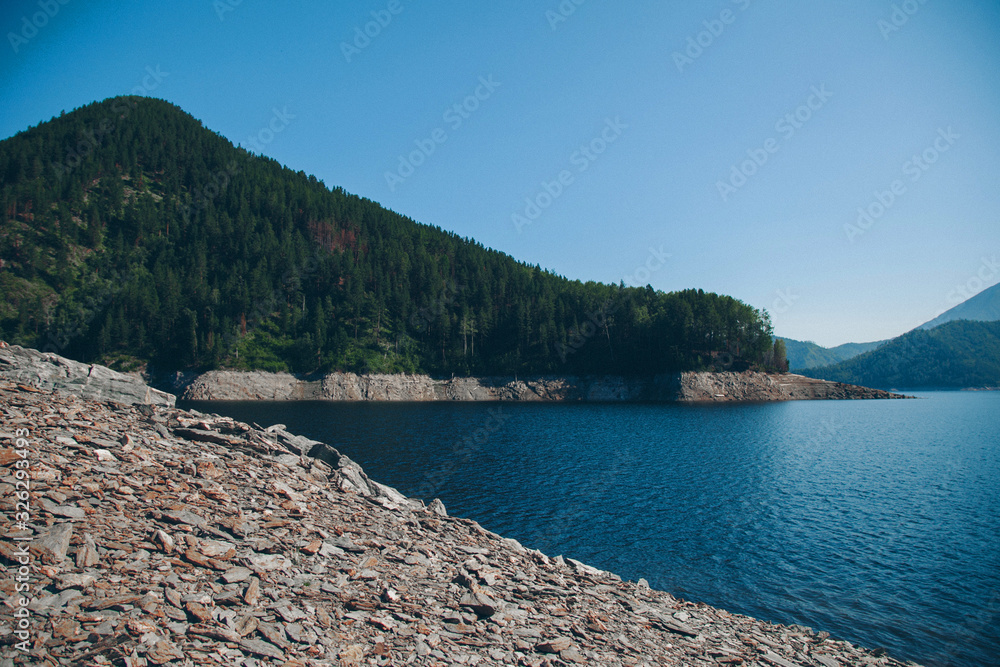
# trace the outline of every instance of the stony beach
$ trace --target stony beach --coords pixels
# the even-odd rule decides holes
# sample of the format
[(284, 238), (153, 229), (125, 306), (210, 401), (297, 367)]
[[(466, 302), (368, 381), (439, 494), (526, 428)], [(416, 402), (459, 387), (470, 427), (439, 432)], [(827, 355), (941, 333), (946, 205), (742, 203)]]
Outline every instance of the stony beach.
[[(475, 521), (449, 516), (439, 500), (426, 506), (368, 478), (358, 465), (329, 446), (289, 433), (279, 424), (264, 429), (222, 417), (179, 410), (161, 396), (132, 389), (112, 400), (101, 388), (111, 382), (130, 387), (128, 378), (108, 370), (102, 384), (65, 381), (42, 389), (5, 376), (0, 365), (0, 500), (3, 518), (0, 557), (4, 562), (0, 616), (0, 665), (401, 665), (735, 665), (771, 667), (903, 666), (880, 650), (869, 651), (807, 628), (780, 626), (684, 600), (572, 560), (545, 555), (483, 529)], [(27, 485), (26, 509), (16, 503)]]

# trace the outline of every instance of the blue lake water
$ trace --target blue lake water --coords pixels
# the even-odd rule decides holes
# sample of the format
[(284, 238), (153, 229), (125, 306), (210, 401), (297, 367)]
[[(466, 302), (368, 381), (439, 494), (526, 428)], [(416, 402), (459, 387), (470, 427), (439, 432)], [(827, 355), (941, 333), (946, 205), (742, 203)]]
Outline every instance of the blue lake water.
[(184, 406), (260, 424), (285, 423), (291, 431), (329, 443), (360, 463), (371, 477), (418, 498), (440, 497), (451, 514), (475, 519), (484, 527), (552, 555), (562, 554), (683, 597), (775, 622), (800, 624), (928, 666), (992, 667), (1000, 665), (1000, 392), (928, 392), (911, 401), (816, 401), (731, 405), (390, 403), (189, 403)]

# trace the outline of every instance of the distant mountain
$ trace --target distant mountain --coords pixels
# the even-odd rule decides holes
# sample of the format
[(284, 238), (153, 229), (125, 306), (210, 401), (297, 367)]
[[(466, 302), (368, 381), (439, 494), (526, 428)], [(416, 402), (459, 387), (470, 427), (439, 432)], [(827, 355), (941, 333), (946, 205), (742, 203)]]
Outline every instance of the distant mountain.
[[(867, 343), (849, 343), (831, 348), (826, 348), (810, 341), (801, 341), (780, 337), (785, 344), (789, 367), (815, 377), (864, 384), (871, 386), (931, 386), (895, 383), (873, 384), (874, 380), (860, 380), (875, 371), (871, 363), (882, 363), (883, 358), (897, 359), (900, 346), (896, 346), (884, 355), (873, 358), (858, 359), (858, 364), (851, 363), (856, 357), (904, 339), (901, 346), (923, 341), (934, 340), (947, 344), (958, 343), (956, 336), (958, 331), (969, 333), (974, 330), (960, 327), (937, 333), (930, 340), (910, 335), (917, 332), (934, 330), (943, 325), (954, 321), (979, 322), (1000, 322), (1000, 283), (981, 292), (937, 317), (898, 338)], [(976, 359), (980, 354), (988, 358), (994, 353), (988, 349), (979, 350), (974, 346), (980, 342), (990, 345), (989, 337), (980, 341), (968, 341), (973, 347), (962, 346), (954, 352), (964, 359)], [(942, 377), (934, 386), (978, 386), (974, 383), (964, 385), (977, 375), (970, 376), (963, 372), (960, 377), (950, 379)], [(909, 378), (914, 381), (917, 375), (909, 374)], [(821, 371), (827, 375), (818, 375)]]
[(791, 369), (807, 369), (835, 364), (876, 348), (887, 342), (885, 340), (866, 343), (847, 343), (831, 348), (826, 348), (810, 341), (802, 341), (786, 338), (779, 338), (785, 342), (787, 358)]
[(1000, 321), (1000, 282), (998, 284), (984, 290), (932, 320), (917, 328), (922, 329), (931, 329), (951, 321), (958, 320), (985, 321)]
[(875, 349), (837, 364), (803, 371), (804, 376), (880, 388), (961, 388), (1000, 387), (1000, 322), (985, 322), (956, 320), (929, 330), (919, 328), (894, 339)]

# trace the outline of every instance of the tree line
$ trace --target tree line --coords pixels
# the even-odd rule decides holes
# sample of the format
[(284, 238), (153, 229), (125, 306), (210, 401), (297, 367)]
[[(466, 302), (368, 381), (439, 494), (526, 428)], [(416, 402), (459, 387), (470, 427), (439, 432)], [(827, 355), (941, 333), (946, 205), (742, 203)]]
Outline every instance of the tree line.
[(570, 280), (439, 228), (423, 224), (235, 146), (171, 103), (140, 97), (119, 97), (88, 105), (28, 129), (0, 143), (0, 335), (9, 341), (129, 369), (148, 363), (160, 370), (227, 367), (302, 372), (350, 371), (449, 374), (577, 373), (640, 374), (709, 368), (786, 368), (782, 343), (774, 340), (768, 314), (731, 297), (697, 290), (664, 293), (651, 289)]

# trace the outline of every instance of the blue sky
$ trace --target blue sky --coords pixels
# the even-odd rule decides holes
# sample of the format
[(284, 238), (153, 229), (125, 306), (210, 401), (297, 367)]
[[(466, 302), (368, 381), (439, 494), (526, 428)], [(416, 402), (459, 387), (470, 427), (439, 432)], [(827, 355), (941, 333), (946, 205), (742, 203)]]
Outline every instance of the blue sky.
[(389, 1), (272, 3), (259, 0), (182, 0), (176, 3), (39, 0), (5, 2), (0, 14), (0, 136), (4, 137), (94, 100), (134, 92), (169, 100), (235, 142), (403, 213), (575, 279), (638, 282), (666, 291), (694, 287), (725, 293), (770, 311), (778, 334), (829, 345), (897, 336), (956, 304), (958, 286), (971, 294), (1000, 280), (1000, 3), (966, 0), (767, 2), (760, 0), (614, 3), (598, 0), (524, 0), (511, 9), (495, 3)]

